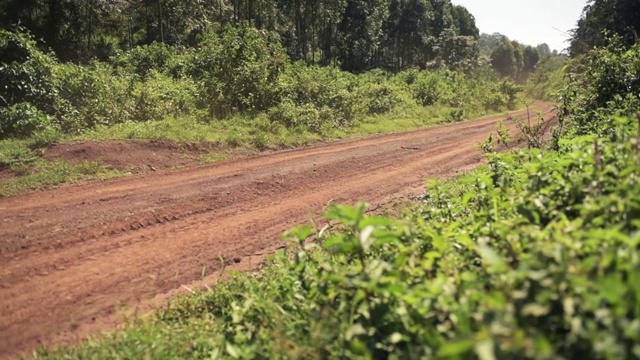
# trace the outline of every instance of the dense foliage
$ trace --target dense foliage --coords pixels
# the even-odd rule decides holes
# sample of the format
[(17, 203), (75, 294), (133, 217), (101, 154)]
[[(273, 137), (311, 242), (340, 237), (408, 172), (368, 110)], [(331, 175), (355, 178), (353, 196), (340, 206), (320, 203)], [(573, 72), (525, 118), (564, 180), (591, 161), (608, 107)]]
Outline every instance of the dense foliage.
[(611, 46), (592, 52), (586, 69), (569, 68), (570, 79), (562, 93), (560, 108), (561, 126), (548, 141), (535, 141), (537, 147), (503, 154), (489, 153), (487, 166), (446, 184), (429, 183), (425, 197), (401, 219), (366, 215), (364, 207), (333, 206), (325, 215), (337, 225), (317, 231), (305, 226), (289, 231), (288, 236), (297, 246), (291, 252), (278, 254), (263, 271), (250, 275), (240, 275), (208, 292), (179, 299), (154, 318), (108, 337), (54, 353), (40, 352), (41, 357), (87, 358), (92, 357), (163, 358), (188, 357), (273, 358), (501, 358), (630, 359), (640, 357), (640, 197), (638, 121), (630, 112), (638, 107), (640, 85), (628, 76), (636, 70), (640, 49)]
[(580, 133), (604, 133), (610, 130), (612, 120), (611, 115), (621, 112), (627, 114), (640, 108), (640, 42), (626, 51), (627, 46), (618, 37), (613, 37), (607, 46), (595, 49), (579, 59), (573, 59), (575, 71), (571, 71), (570, 75), (574, 81), (570, 85), (562, 100), (565, 104), (564, 111), (570, 114)]
[(628, 48), (638, 41), (640, 33), (640, 2), (636, 0), (589, 0), (576, 27), (573, 31), (570, 49), (572, 56), (576, 56), (587, 52), (593, 48), (608, 45), (612, 35), (619, 35), (624, 43)]
[(419, 113), (416, 109), (428, 107), (438, 108), (444, 120), (454, 120), (514, 108), (521, 85), (537, 70), (540, 57), (538, 49), (502, 38), (491, 50), (490, 59), (479, 59), (479, 33), (472, 15), (464, 7), (440, 0), (335, 0), (221, 1), (128, 0), (116, 1), (0, 0), (0, 80), (0, 138), (35, 138), (46, 144), (67, 135), (79, 135), (96, 128), (133, 123), (172, 120), (177, 123), (204, 123), (237, 117), (250, 118), (258, 129), (280, 136), (283, 128), (324, 135), (331, 129), (339, 131), (357, 126), (369, 117), (397, 113)]
[(99, 126), (112, 126), (120, 123), (162, 120), (167, 118), (190, 119), (206, 122), (242, 115), (267, 123), (265, 129), (275, 131), (281, 126), (322, 133), (329, 129), (345, 129), (357, 124), (367, 117), (389, 113), (395, 110), (434, 106), (456, 110), (455, 120), (462, 120), (464, 113), (487, 113), (513, 107), (520, 88), (507, 80), (501, 80), (490, 72), (464, 75), (460, 72), (446, 69), (429, 71), (412, 69), (394, 74), (378, 71), (356, 75), (331, 66), (306, 65), (300, 62), (292, 64), (275, 33), (261, 31), (249, 26), (228, 26), (212, 27), (201, 39), (198, 47), (183, 48), (154, 43), (114, 55), (109, 63), (94, 61), (84, 65), (62, 63), (52, 54), (43, 53), (28, 35), (0, 30), (0, 79), (4, 85), (0, 92), (0, 138), (39, 136), (43, 134), (78, 134)]
[(13, 30), (18, 24), (31, 32), (47, 48), (52, 48), (62, 61), (85, 61), (95, 58), (107, 60), (118, 52), (157, 42), (172, 46), (196, 46), (204, 34), (217, 24), (239, 26), (249, 25), (258, 29), (276, 33), (291, 59), (326, 65), (334, 63), (349, 71), (361, 71), (373, 68), (383, 68), (397, 71), (415, 66), (425, 67), (430, 63), (442, 63), (453, 68), (467, 67), (477, 56), (477, 42), (479, 35), (473, 16), (463, 7), (454, 5), (448, 0), (279, 0), (275, 1), (257, 0), (130, 0), (108, 1), (84, 0), (80, 1), (50, 0), (2, 0), (0, 4), (0, 29)]

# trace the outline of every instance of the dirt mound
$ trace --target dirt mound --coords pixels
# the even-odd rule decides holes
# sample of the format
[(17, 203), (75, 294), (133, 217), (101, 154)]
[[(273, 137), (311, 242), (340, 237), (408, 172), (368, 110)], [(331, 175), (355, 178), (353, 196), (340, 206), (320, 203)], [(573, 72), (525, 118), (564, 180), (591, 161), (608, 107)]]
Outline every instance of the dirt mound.
[(48, 160), (61, 159), (73, 164), (88, 161), (99, 161), (118, 170), (126, 170), (137, 173), (181, 167), (198, 163), (197, 157), (215, 149), (213, 145), (207, 143), (192, 145), (179, 144), (168, 141), (84, 141), (82, 142), (55, 144), (46, 151), (44, 158)]

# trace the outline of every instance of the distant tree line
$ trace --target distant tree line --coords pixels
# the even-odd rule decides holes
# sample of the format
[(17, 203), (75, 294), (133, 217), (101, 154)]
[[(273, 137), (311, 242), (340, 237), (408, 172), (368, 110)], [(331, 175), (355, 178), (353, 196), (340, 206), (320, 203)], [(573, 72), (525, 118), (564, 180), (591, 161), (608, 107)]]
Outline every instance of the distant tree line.
[(483, 33), (479, 39), (480, 52), (482, 56), (486, 57), (492, 68), (499, 74), (504, 77), (508, 77), (520, 82), (525, 82), (535, 71), (540, 60), (546, 57), (558, 56), (558, 52), (550, 49), (549, 45), (545, 43), (534, 46), (522, 44), (515, 40), (511, 40), (505, 35), (498, 33), (489, 34)]
[(348, 71), (359, 72), (374, 68), (380, 68), (396, 71), (413, 67), (445, 66), (454, 69), (465, 69), (475, 65), (479, 52), (479, 32), (474, 18), (464, 7), (454, 5), (448, 0), (0, 0), (0, 28), (15, 30), (18, 26), (29, 31), (46, 48), (51, 48), (62, 61), (84, 62), (94, 58), (106, 60), (119, 52), (129, 50), (137, 46), (158, 42), (173, 46), (197, 46), (202, 35), (218, 24), (248, 24), (258, 29), (277, 33), (291, 60), (324, 65), (335, 64)]

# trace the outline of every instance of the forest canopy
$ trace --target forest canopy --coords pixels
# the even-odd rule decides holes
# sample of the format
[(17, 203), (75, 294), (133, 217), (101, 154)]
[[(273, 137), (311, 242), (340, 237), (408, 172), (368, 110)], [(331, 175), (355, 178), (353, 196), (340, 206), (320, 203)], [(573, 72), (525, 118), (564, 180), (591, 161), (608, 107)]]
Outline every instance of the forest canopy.
[(375, 68), (382, 68), (396, 71), (416, 66), (421, 68), (443, 65), (453, 69), (469, 67), (477, 60), (479, 33), (474, 17), (463, 7), (454, 5), (448, 0), (163, 0), (1, 0), (0, 5), (0, 27), (12, 31), (19, 27), (26, 30), (39, 40), (42, 47), (52, 49), (61, 61), (85, 62), (93, 58), (107, 60), (119, 52), (155, 42), (176, 46), (190, 47), (199, 45), (203, 35), (217, 25), (238, 25), (244, 23), (261, 30), (277, 33), (287, 53), (293, 61), (300, 60), (321, 65), (338, 64), (345, 70), (357, 72)]
[(640, 1), (636, 0), (609, 0), (605, 1), (597, 0), (589, 0), (583, 11), (581, 18), (578, 22), (576, 27), (572, 32), (572, 37), (570, 47), (571, 56), (583, 55), (594, 47), (600, 47), (608, 45), (613, 35), (619, 36), (628, 48), (638, 42), (640, 31)]

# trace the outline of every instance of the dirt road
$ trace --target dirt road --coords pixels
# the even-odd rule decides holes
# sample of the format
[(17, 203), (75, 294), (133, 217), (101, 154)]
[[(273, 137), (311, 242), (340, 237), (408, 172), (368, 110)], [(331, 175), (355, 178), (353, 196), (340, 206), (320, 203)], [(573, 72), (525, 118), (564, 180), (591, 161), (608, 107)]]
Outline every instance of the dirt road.
[[(292, 225), (314, 219), (329, 201), (352, 203), (358, 201), (380, 204), (402, 196), (422, 192), (424, 178), (447, 177), (477, 165), (482, 157), (476, 145), (495, 130), (495, 123), (505, 115), (411, 132), (345, 141), (303, 149), (277, 152), (252, 158), (107, 181), (97, 181), (0, 200), (0, 358), (18, 355), (42, 345), (65, 344), (117, 325), (123, 315), (158, 304), (182, 289), (216, 279), (221, 257), (243, 270), (255, 268), (260, 258), (282, 245), (279, 235)], [(551, 117), (551, 105), (539, 105), (547, 119)]]

